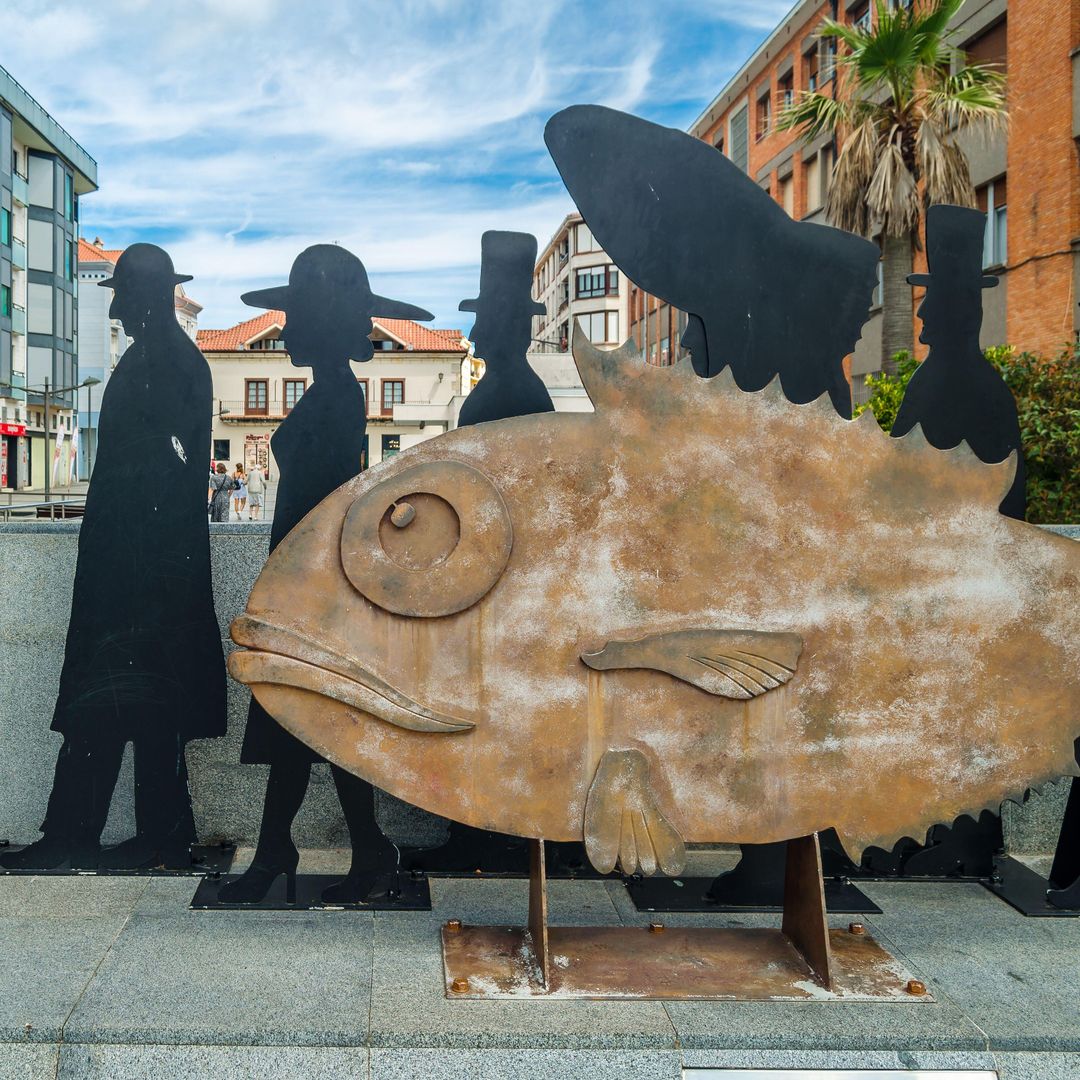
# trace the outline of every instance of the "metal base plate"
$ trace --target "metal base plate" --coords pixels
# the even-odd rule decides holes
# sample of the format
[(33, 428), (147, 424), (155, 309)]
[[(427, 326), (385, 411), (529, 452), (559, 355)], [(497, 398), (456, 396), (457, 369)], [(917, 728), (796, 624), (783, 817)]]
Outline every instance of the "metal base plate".
[(322, 899), (322, 890), (342, 880), (341, 875), (297, 874), (295, 901), (290, 903), (286, 897), (286, 881), (284, 875), (279, 875), (264, 898), (256, 903), (225, 903), (218, 900), (219, 890), (224, 884), (236, 880), (239, 875), (208, 876), (201, 881), (190, 903), (190, 909), (197, 910), (242, 911), (311, 910), (412, 910), (429, 911), (431, 907), (430, 894), (427, 879), (422, 876), (403, 873), (399, 875), (389, 874), (382, 878), (365, 900), (359, 902), (329, 904)]
[[(783, 910), (783, 881), (774, 890), (766, 890), (751, 903), (744, 890), (738, 898), (739, 902), (726, 902), (721, 898), (713, 899), (709, 894), (716, 878), (674, 878), (652, 877), (648, 878), (632, 878), (625, 881), (627, 891), (637, 910), (649, 912), (778, 912)], [(824, 883), (826, 908), (830, 913), (881, 914), (881, 909), (858, 888), (849, 882), (827, 879)]]
[[(192, 845), (190, 849), (190, 867), (148, 867), (131, 869), (97, 868), (75, 868), (65, 867), (49, 869), (19, 869), (0, 866), (0, 876), (84, 876), (88, 875), (105, 876), (203, 876), (226, 873), (231, 866), (236, 850), (235, 844), (222, 844), (213, 845)], [(7, 854), (23, 850), (24, 845), (12, 845), (0, 840), (0, 852)]]
[(548, 927), (551, 983), (543, 987), (528, 932), (522, 927), (443, 926), (442, 935), (446, 996), (451, 999), (533, 998), (689, 1000), (784, 1000), (925, 1002), (933, 1000), (929, 993), (914, 995), (906, 989), (913, 974), (869, 936), (831, 930), (833, 986), (827, 990), (816, 981), (806, 961), (780, 929), (669, 927), (657, 933), (641, 927)]
[(986, 888), (1028, 917), (1070, 917), (1075, 918), (1080, 917), (1080, 909), (1059, 907), (1050, 903), (1046, 892), (1054, 887), (1049, 881), (1021, 862), (1010, 857), (1003, 857), (996, 860), (997, 876), (992, 880), (982, 882)]
[[(517, 879), (528, 878), (530, 871), (528, 842), (525, 838), (505, 837), (506, 843), (499, 845), (490, 844), (481, 852), (474, 851), (466, 843), (432, 849), (402, 848), (402, 866), (408, 870), (416, 870), (436, 878), (496, 878)], [(618, 874), (602, 874), (590, 866), (581, 843), (561, 842), (547, 842), (548, 859), (546, 875), (548, 879), (589, 880), (617, 878)]]

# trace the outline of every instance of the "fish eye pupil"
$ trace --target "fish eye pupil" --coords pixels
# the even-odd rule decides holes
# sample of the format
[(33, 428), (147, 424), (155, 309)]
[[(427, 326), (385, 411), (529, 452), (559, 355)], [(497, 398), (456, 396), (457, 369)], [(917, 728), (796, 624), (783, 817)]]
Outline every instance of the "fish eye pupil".
[(394, 504), (394, 508), (390, 516), (391, 522), (398, 528), (405, 528), (412, 522), (415, 517), (415, 508), (408, 502), (403, 501)]

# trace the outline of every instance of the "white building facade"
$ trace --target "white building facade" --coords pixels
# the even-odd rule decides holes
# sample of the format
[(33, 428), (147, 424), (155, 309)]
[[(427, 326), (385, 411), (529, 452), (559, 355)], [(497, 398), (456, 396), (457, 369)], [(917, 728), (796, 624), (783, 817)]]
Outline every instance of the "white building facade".
[[(352, 363), (352, 369), (364, 392), (366, 407), (366, 438), (358, 471), (384, 461), (409, 447), (455, 427), (461, 404), (470, 387), (468, 345), (460, 330), (432, 329), (407, 320), (373, 320), (372, 338), (376, 353), (370, 361)], [(281, 336), (285, 321), (284, 312), (269, 311), (226, 330), (200, 330), (196, 339), (212, 370), (215, 399), (210, 460), (225, 462), (230, 470), (241, 461), (248, 469), (258, 461), (275, 481), (278, 469), (270, 445), (272, 433), (301, 397), (312, 379), (311, 368), (293, 366)]]

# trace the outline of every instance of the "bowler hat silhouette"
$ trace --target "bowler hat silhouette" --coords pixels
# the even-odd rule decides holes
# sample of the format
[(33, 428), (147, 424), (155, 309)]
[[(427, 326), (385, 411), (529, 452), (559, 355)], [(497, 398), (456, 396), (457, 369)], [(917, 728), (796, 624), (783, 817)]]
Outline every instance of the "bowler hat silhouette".
[(308, 247), (295, 258), (290, 271), (288, 284), (244, 293), (240, 299), (249, 306), (288, 311), (300, 304), (325, 303), (328, 295), (342, 295), (352, 298), (359, 308), (370, 316), (425, 321), (433, 320), (434, 315), (422, 308), (373, 293), (370, 287), (366, 270), (360, 259), (344, 248), (336, 245), (321, 244)]
[(166, 251), (155, 245), (147, 243), (136, 243), (125, 249), (118, 259), (112, 276), (97, 283), (100, 287), (116, 288), (127, 285), (134, 281), (168, 280), (174, 285), (192, 280), (192, 275), (182, 275), (175, 272), (171, 258)]
[(525, 233), (488, 230), (481, 237), (481, 263), (480, 296), (460, 301), (459, 311), (479, 313), (482, 307), (501, 316), (514, 315), (521, 304), (527, 299), (527, 314), (546, 315), (546, 305), (531, 299), (532, 278), (537, 254), (537, 241), (533, 235)]
[(998, 285), (999, 277), (981, 274), (986, 215), (978, 210), (951, 205), (935, 204), (928, 208), (926, 223), (926, 242), (929, 273), (908, 275), (907, 282), (912, 285), (929, 286), (936, 275), (940, 281), (945, 278), (956, 286), (973, 285), (977, 277), (980, 288), (991, 288)]

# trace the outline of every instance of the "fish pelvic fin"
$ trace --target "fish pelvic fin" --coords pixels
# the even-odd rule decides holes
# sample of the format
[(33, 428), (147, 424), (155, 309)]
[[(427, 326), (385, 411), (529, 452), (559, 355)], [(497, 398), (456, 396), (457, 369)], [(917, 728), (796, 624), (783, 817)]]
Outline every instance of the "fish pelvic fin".
[(595, 671), (634, 668), (662, 671), (714, 695), (739, 700), (748, 700), (788, 682), (794, 674), (804, 645), (799, 634), (753, 631), (694, 629), (651, 635), (635, 640), (610, 640), (599, 652), (581, 654), (582, 661)]
[(602, 755), (586, 800), (584, 824), (584, 840), (589, 860), (599, 872), (610, 873), (618, 862), (623, 874), (641, 873), (650, 876), (659, 869), (666, 875), (679, 875), (685, 862), (685, 845), (681, 836), (660, 810), (650, 780), (649, 760), (639, 749), (607, 751)]

